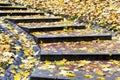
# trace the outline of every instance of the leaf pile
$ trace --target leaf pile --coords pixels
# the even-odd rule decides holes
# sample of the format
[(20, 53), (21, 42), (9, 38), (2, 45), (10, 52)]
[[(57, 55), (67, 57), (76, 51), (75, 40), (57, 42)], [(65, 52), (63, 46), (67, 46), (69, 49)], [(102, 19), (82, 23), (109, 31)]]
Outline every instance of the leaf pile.
[[(21, 43), (22, 48), (18, 46), (15, 46), (16, 50), (20, 51), (19, 54), (23, 53), (22, 54), (24, 55), (22, 56), (18, 56), (17, 54), (15, 55), (21, 59), (19, 60), (21, 64), (17, 65), (12, 65), (12, 70), (10, 71), (13, 75), (14, 73), (14, 80), (22, 80), (20, 79), (25, 80), (26, 80), (31, 73), (34, 67), (36, 62), (37, 62), (37, 58), (36, 60), (35, 55), (36, 55), (40, 52), (37, 51), (36, 53), (33, 49), (35, 46), (36, 48), (36, 44), (31, 38), (30, 39), (28, 35), (23, 32), (18, 32), (20, 31), (14, 28), (14, 27), (9, 24), (5, 24), (4, 26), (11, 32), (12, 32), (12, 36), (13, 35), (15, 40), (19, 41), (20, 45)], [(21, 51), (22, 49), (22, 52)]]
[(115, 25), (114, 28), (120, 29), (120, 1), (118, 0), (106, 0), (108, 1), (104, 0), (21, 0), (23, 1), (17, 0), (13, 0), (16, 2), (20, 4), (28, 5), (34, 7), (39, 8), (45, 11), (49, 11), (54, 13), (55, 14), (64, 14), (72, 16), (71, 18), (74, 18), (76, 16), (79, 18), (77, 19), (82, 19), (82, 20), (96, 24), (98, 24), (102, 26), (106, 26), (109, 28), (112, 26), (107, 26), (109, 24), (113, 26), (114, 25)]
[(12, 44), (14, 40), (11, 39), (9, 34), (7, 34), (4, 32), (2, 33), (0, 33), (0, 77), (4, 75), (5, 74), (5, 70), (9, 67), (10, 63), (11, 65), (14, 61), (14, 57), (15, 57), (14, 53), (11, 49), (11, 44)]

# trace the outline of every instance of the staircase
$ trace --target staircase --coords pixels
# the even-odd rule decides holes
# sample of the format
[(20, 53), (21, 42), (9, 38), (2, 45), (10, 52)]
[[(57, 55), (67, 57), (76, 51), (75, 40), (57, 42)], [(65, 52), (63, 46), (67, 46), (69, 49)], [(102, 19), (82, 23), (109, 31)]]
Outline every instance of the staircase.
[[(102, 48), (105, 46), (100, 44), (105, 43), (106, 45), (106, 47), (113, 43), (115, 45), (111, 45), (114, 49), (114, 46), (119, 46), (120, 44), (116, 41), (112, 40), (112, 33), (106, 29), (98, 26), (96, 25), (89, 25), (88, 23), (82, 22), (81, 23), (72, 21), (67, 18), (46, 13), (43, 11), (32, 10), (29, 8), (22, 6), (15, 5), (15, 6), (10, 3), (0, 3), (0, 17), (4, 19), (4, 23), (5, 24), (1, 25), (2, 29), (13, 36), (12, 38), (16, 37), (15, 43), (13, 43), (22, 47), (24, 45), (28, 50), (29, 51), (25, 53), (23, 49), (16, 53), (15, 51), (15, 55), (16, 55), (14, 63), (6, 70), (6, 74), (5, 75), (1, 80), (14, 80), (16, 75), (10, 71), (15, 69), (11, 67), (13, 66), (18, 66), (16, 72), (24, 69), (19, 67), (23, 64), (22, 61), (24, 59), (29, 61), (28, 57), (32, 57), (31, 56), (37, 60), (36, 62), (34, 61), (33, 60), (34, 64), (32, 68), (34, 70), (28, 71), (31, 73), (28, 75), (29, 80), (88, 80), (115, 80), (116, 77), (120, 77), (120, 71), (115, 70), (113, 74), (108, 73), (111, 71), (104, 71), (98, 70), (98, 73), (93, 71), (96, 69), (100, 69), (99, 68), (102, 64), (107, 65), (111, 68), (112, 66), (120, 68), (117, 64), (117, 66), (111, 62), (112, 65), (109, 65), (110, 64), (109, 60), (114, 59), (119, 59), (120, 54), (119, 51), (110, 51)], [(24, 38), (25, 35), (25, 39), (33, 43), (28, 45), (32, 46), (28, 48), (26, 43), (26, 45), (23, 44), (24, 42), (20, 39)], [(29, 49), (32, 48), (34, 53), (35, 54), (30, 54)], [(87, 66), (91, 67), (92, 70), (85, 70), (89, 68)], [(111, 44), (106, 44), (106, 43), (107, 41)], [(70, 62), (71, 64), (68, 63)], [(72, 69), (70, 68), (73, 67)]]

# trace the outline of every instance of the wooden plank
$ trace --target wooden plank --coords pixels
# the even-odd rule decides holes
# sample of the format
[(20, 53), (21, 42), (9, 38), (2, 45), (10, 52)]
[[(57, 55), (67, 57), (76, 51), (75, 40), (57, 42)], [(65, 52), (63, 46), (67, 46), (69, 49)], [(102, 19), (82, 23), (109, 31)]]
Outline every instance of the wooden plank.
[(0, 10), (27, 10), (27, 8), (25, 7), (21, 7), (23, 6), (19, 7), (21, 6), (0, 6)]
[(12, 4), (8, 3), (0, 3), (0, 6), (12, 6)]
[(0, 16), (8, 16), (6, 15), (14, 16), (19, 15), (17, 16), (21, 16), (24, 15), (22, 16), (29, 15), (38, 15), (36, 14), (44, 15), (44, 12), (0, 12)]
[(75, 24), (77, 25), (66, 25), (68, 26), (64, 25), (66, 26), (62, 25), (64, 26), (58, 26), (60, 25), (56, 26), (52, 25), (54, 26), (50, 25), (52, 26), (43, 26), (45, 25), (41, 26), (32, 26), (26, 27), (22, 26), (22, 28), (20, 25), (20, 27), (29, 32), (40, 31), (50, 31), (63, 30), (65, 27), (73, 29), (85, 29), (86, 28), (85, 25), (79, 25)]
[(50, 35), (44, 36), (36, 36), (32, 35), (35, 37), (36, 42), (40, 43), (38, 42), (43, 41), (45, 43), (58, 42), (62, 42), (67, 41), (68, 42), (75, 41), (73, 42), (80, 41), (88, 41), (100, 39), (101, 40), (111, 40), (112, 38), (112, 34), (104, 33), (102, 34), (95, 34), (83, 35), (79, 36), (73, 35), (69, 35), (65, 36), (67, 35), (59, 36), (48, 36)]
[(17, 23), (24, 22), (24, 23), (37, 22), (50, 22), (59, 21), (63, 20), (63, 18), (57, 17), (52, 17), (54, 18), (51, 17), (49, 18), (8, 18), (4, 19), (7, 20)]

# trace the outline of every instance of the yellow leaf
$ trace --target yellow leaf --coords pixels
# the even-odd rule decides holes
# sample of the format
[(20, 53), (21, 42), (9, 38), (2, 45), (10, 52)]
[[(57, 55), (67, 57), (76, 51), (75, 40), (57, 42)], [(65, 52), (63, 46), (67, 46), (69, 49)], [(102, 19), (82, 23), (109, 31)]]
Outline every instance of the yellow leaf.
[(35, 59), (33, 59), (29, 61), (31, 62), (29, 63), (34, 63), (38, 60)]
[(120, 80), (120, 77), (116, 77), (115, 80)]
[(73, 73), (72, 73), (65, 74), (69, 77), (73, 77), (77, 76)]
[(27, 56), (29, 56), (30, 55), (28, 51), (26, 51), (28, 50), (24, 51), (24, 55)]
[(19, 74), (15, 74), (14, 79), (15, 80), (21, 80), (21, 75)]
[(99, 69), (96, 69), (95, 72), (96, 74), (104, 76), (102, 75), (105, 75), (103, 71)]
[(40, 40), (40, 44), (43, 44), (43, 42), (44, 41)]
[(115, 65), (120, 66), (120, 62), (116, 60), (109, 60), (115, 64)]
[(69, 68), (64, 66), (59, 68), (61, 70), (68, 70)]
[(26, 76), (27, 78), (30, 74), (30, 72), (26, 71), (24, 73), (25, 78)]
[(46, 64), (51, 64), (51, 62), (46, 60), (45, 63)]
[(66, 62), (67, 60), (68, 59), (63, 59), (62, 62)]
[(88, 53), (92, 53), (96, 52), (96, 49), (94, 48), (90, 48), (92, 49), (88, 49)]
[(86, 26), (86, 27), (90, 28), (92, 24), (90, 23), (89, 22)]
[(20, 51), (21, 47), (19, 46), (15, 46), (16, 51)]
[(103, 77), (97, 77), (97, 80), (105, 80), (105, 78)]
[(25, 73), (24, 72), (23, 70), (19, 70), (19, 72), (21, 75)]
[(112, 14), (111, 17), (112, 20), (115, 20), (116, 19), (115, 15)]
[(78, 49), (81, 50), (86, 51), (87, 49), (87, 47), (83, 47)]
[(107, 68), (111, 66), (110, 65), (102, 64), (99, 65), (103, 68)]
[(93, 78), (93, 76), (89, 74), (85, 74), (84, 77), (89, 78)]
[(112, 53), (110, 53), (109, 56), (112, 56)]
[(13, 74), (16, 74), (16, 71), (14, 70), (9, 71)]
[(20, 68), (25, 68), (25, 66), (26, 65), (22, 64), (21, 63)]

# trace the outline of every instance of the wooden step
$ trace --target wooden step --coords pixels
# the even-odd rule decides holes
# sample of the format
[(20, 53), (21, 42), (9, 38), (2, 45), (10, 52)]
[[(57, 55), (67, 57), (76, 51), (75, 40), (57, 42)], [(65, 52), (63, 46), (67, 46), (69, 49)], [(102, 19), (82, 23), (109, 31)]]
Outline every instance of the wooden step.
[(62, 25), (64, 26), (58, 26), (60, 25), (56, 26), (52, 25), (54, 26), (50, 25), (51, 26), (43, 26), (45, 25), (41, 26), (30, 26), (26, 27), (22, 26), (23, 27), (19, 26), (28, 32), (31, 33), (29, 32), (40, 31), (50, 31), (63, 30), (65, 27), (73, 29), (85, 29), (86, 28), (85, 25), (79, 25), (75, 24), (77, 25), (66, 25), (68, 26), (64, 25), (66, 26)]
[(43, 50), (41, 51), (40, 60), (43, 61), (47, 60), (51, 61), (55, 61), (59, 60), (66, 59), (70, 61), (71, 61), (75, 60), (73, 61), (80, 60), (102, 60), (100, 61), (105, 60), (110, 60), (111, 59), (120, 60), (118, 56), (120, 56), (120, 53), (96, 53), (98, 52), (94, 53), (88, 53), (84, 51), (69, 51), (69, 53), (65, 53), (61, 51), (56, 52), (52, 52), (51, 50), (51, 53), (47, 53)]
[(40, 43), (38, 42), (43, 41), (45, 43), (58, 42), (62, 42), (67, 41), (68, 42), (75, 41), (73, 42), (80, 41), (88, 41), (100, 39), (101, 40), (111, 40), (112, 38), (112, 34), (104, 33), (102, 34), (97, 34), (83, 35), (79, 36), (75, 35), (70, 35), (64, 36), (66, 35), (60, 36), (48, 36), (50, 35), (44, 36), (38, 36), (32, 35), (34, 36), (37, 43)]
[(12, 6), (12, 4), (8, 3), (0, 3), (0, 6)]
[[(114, 80), (118, 77), (120, 76), (120, 71), (115, 72), (115, 73), (110, 74), (106, 74), (109, 72), (104, 72), (103, 76), (101, 76), (103, 75), (98, 72), (98, 75), (97, 72), (96, 73), (93, 71), (91, 71), (87, 72), (82, 70), (80, 71), (72, 71), (70, 72), (75, 74), (75, 77), (71, 77), (61, 75), (63, 74), (67, 74), (65, 73), (59, 74), (61, 70), (55, 69), (51, 69), (51, 71), (46, 69), (44, 70), (38, 68), (40, 67), (35, 68), (35, 71), (31, 74), (30, 79), (31, 80), (97, 80), (98, 77), (102, 77), (106, 80)], [(86, 77), (88, 76), (85, 77), (86, 74), (88, 74), (94, 77), (91, 78)], [(66, 71), (68, 70), (63, 70)], [(104, 75), (105, 74), (107, 75)], [(108, 75), (110, 76), (107, 76)]]
[(38, 15), (36, 14), (44, 15), (44, 12), (0, 12), (0, 16), (8, 16), (6, 15), (14, 16), (18, 15), (19, 16), (32, 15)]
[(27, 8), (25, 7), (21, 7), (23, 6), (19, 7), (21, 6), (0, 6), (0, 10), (27, 10)]
[(63, 20), (63, 18), (57, 17), (52, 17), (54, 18), (51, 17), (49, 18), (5, 18), (5, 22), (7, 20), (17, 23), (24, 23), (37, 22), (52, 22), (59, 21)]

